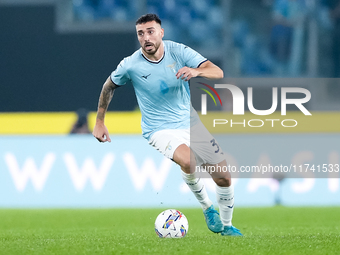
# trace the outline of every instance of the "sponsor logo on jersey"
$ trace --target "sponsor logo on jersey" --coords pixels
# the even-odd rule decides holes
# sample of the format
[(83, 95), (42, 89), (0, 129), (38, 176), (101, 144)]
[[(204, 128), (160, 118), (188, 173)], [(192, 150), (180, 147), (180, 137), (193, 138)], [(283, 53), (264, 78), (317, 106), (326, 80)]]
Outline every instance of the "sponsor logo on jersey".
[(150, 77), (151, 73), (147, 75), (143, 75), (140, 77), (147, 79), (149, 75)]

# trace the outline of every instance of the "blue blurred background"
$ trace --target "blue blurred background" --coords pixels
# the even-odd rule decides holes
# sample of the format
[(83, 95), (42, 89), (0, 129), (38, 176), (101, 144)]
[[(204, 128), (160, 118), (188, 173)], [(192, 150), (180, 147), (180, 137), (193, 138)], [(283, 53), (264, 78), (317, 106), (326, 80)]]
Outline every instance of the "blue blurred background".
[[(340, 74), (340, 9), (338, 0), (200, 0), (125, 0), (0, 0), (0, 29), (1, 35), (0, 46), (1, 50), (0, 67), (1, 92), (0, 97), (1, 111), (75, 111), (82, 107), (94, 112), (97, 106), (92, 96), (99, 93), (101, 85), (122, 58), (129, 55), (139, 47), (135, 34), (135, 20), (141, 15), (148, 12), (156, 12), (162, 20), (165, 31), (165, 38), (187, 44), (220, 66), (224, 71), (226, 77), (319, 77), (338, 78)], [(125, 100), (121, 97), (116, 98), (109, 109), (118, 111), (134, 110), (137, 105), (131, 85), (120, 89), (132, 100)], [(323, 87), (323, 93), (330, 98), (340, 94), (340, 85), (330, 84)], [(9, 98), (16, 103), (8, 103)]]

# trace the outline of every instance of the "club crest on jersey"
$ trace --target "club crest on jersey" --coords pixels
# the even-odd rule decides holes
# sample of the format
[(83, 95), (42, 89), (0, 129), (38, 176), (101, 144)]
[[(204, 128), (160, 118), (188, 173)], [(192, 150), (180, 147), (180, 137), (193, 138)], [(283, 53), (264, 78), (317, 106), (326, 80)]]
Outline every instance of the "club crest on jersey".
[(177, 72), (175, 68), (176, 66), (176, 61), (171, 64), (166, 66), (169, 68), (176, 74)]

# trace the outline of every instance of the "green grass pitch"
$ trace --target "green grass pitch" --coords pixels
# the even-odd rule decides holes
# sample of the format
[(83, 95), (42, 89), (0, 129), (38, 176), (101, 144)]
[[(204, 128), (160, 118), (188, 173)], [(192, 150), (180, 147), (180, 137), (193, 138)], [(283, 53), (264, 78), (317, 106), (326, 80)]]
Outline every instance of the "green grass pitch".
[(180, 210), (187, 216), (189, 223), (189, 230), (187, 236), (181, 239), (159, 239), (154, 230), (154, 220), (163, 209), (28, 209), (23, 210), (15, 209), (0, 209), (0, 254), (45, 254), (186, 254), (326, 254), (340, 254), (340, 207), (310, 208), (289, 208), (280, 206), (264, 208), (235, 208), (233, 222), (243, 233), (245, 237), (224, 237), (210, 232), (205, 225), (204, 219), (201, 209), (175, 208)]

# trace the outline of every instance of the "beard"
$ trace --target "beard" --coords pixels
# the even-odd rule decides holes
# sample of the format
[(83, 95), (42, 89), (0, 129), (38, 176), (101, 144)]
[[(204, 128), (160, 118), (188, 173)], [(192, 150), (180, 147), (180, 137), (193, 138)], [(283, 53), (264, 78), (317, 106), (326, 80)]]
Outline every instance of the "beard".
[[(160, 43), (156, 44), (158, 43), (154, 44), (149, 42), (150, 43), (145, 43), (143, 47), (144, 52), (145, 52), (149, 55), (154, 55), (158, 50), (159, 49)], [(147, 49), (148, 46), (152, 46), (151, 48)]]

